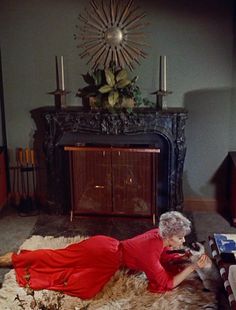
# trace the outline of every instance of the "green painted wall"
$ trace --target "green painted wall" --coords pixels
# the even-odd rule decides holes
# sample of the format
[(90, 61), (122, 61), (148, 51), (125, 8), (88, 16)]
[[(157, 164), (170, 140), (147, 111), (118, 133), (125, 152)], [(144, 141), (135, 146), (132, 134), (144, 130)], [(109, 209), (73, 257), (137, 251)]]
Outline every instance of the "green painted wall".
[[(236, 127), (236, 107), (235, 96), (232, 90), (233, 84), (233, 71), (235, 54), (233, 26), (234, 22), (234, 1), (210, 0), (194, 1), (180, 0), (176, 1), (170, 0), (136, 1), (147, 14), (150, 25), (147, 29), (149, 45), (147, 59), (143, 60), (134, 73), (139, 75), (139, 83), (144, 95), (153, 98), (148, 94), (158, 86), (158, 63), (160, 55), (167, 55), (167, 87), (174, 93), (168, 97), (168, 105), (172, 107), (185, 106), (189, 112), (189, 118), (186, 130), (187, 144), (187, 153), (184, 172), (184, 188), (185, 196), (198, 199), (205, 198), (213, 199), (216, 194), (215, 177), (229, 150), (236, 148), (236, 138), (233, 133)], [(46, 93), (55, 89), (55, 79), (54, 56), (64, 55), (66, 88), (71, 91), (67, 101), (71, 105), (79, 105), (80, 101), (75, 95), (77, 89), (83, 85), (81, 74), (89, 71), (85, 60), (81, 60), (78, 55), (79, 51), (76, 47), (77, 43), (73, 38), (76, 28), (78, 14), (84, 11), (87, 1), (73, 0), (1, 0), (0, 5), (0, 40), (2, 56), (8, 143), (10, 149), (21, 146), (32, 145), (32, 138), (35, 126), (29, 115), (29, 110), (42, 106), (53, 105), (53, 97)]]

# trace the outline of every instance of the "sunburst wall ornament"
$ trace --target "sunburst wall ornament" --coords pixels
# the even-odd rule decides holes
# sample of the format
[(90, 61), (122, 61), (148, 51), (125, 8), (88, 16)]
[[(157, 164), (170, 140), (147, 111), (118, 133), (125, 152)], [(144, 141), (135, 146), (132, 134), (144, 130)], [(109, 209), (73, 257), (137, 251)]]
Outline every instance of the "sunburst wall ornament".
[(93, 70), (99, 67), (99, 66), (108, 67), (111, 61), (122, 68), (128, 66), (130, 70), (134, 70), (134, 64), (140, 64), (139, 60), (146, 57), (147, 55), (143, 49), (148, 46), (145, 42), (145, 36), (144, 29), (148, 23), (144, 21), (146, 14), (140, 11), (139, 7), (134, 5), (134, 0), (104, 0), (98, 1), (92, 0), (89, 4), (89, 9), (85, 9), (85, 14), (80, 14), (78, 18), (79, 20), (79, 25), (77, 25), (79, 32), (75, 37), (79, 42), (78, 47), (84, 51), (79, 54), (81, 58), (89, 57), (87, 64), (91, 65)]

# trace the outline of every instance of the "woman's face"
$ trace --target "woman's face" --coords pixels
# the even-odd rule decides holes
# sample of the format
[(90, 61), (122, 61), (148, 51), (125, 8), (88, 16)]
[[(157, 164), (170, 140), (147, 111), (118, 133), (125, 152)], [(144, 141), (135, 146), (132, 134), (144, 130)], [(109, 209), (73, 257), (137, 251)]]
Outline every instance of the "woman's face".
[(180, 236), (174, 235), (176, 236), (173, 236), (169, 238), (168, 237), (168, 241), (169, 247), (174, 248), (181, 248), (183, 245), (185, 241), (185, 236)]

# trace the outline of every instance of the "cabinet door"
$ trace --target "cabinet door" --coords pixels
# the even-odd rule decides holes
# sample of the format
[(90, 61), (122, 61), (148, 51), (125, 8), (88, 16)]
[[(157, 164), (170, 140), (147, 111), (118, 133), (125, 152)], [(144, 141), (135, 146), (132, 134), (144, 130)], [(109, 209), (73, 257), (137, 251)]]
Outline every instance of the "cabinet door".
[(113, 212), (117, 214), (138, 215), (151, 215), (155, 207), (155, 187), (154, 170), (155, 172), (154, 154), (142, 152), (134, 152), (118, 151), (112, 153), (112, 182), (113, 204)]
[(112, 202), (111, 193), (111, 159), (110, 152), (99, 150), (80, 150), (71, 152), (72, 160), (72, 173), (71, 173), (73, 180), (72, 188), (73, 204), (73, 211), (75, 214), (82, 213), (111, 213), (112, 211), (111, 200)]
[(233, 226), (235, 226), (236, 227), (236, 188), (236, 152), (231, 152), (229, 153), (230, 163), (230, 172), (229, 170), (230, 176), (230, 181), (229, 185), (230, 189), (230, 205), (232, 221)]

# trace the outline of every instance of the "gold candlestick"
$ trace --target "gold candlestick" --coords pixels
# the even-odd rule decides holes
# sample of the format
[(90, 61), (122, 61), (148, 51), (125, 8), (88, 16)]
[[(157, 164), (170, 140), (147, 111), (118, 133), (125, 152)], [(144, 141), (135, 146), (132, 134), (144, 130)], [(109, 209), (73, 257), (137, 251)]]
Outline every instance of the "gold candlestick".
[(70, 92), (65, 90), (64, 75), (64, 70), (63, 57), (62, 55), (60, 59), (61, 63), (61, 87), (60, 84), (60, 76), (58, 68), (58, 59), (56, 55), (55, 57), (56, 75), (56, 90), (48, 93), (49, 94), (54, 95), (54, 101), (56, 109), (63, 109), (67, 107), (66, 100), (66, 95)]
[(156, 96), (156, 108), (160, 110), (166, 110), (167, 108), (167, 100), (166, 96), (172, 93), (171, 91), (167, 91), (166, 70), (167, 65), (166, 64), (166, 56), (160, 56), (159, 75), (159, 90), (156, 91), (150, 94), (155, 94)]
[(66, 95), (70, 92), (68, 91), (59, 89), (55, 89), (57, 90), (47, 93), (53, 95), (54, 95), (54, 101), (56, 109), (65, 109), (67, 107), (66, 100)]
[(157, 90), (157, 91), (150, 93), (156, 95), (156, 108), (159, 110), (166, 110), (168, 108), (167, 103), (167, 95), (172, 94), (172, 91)]

